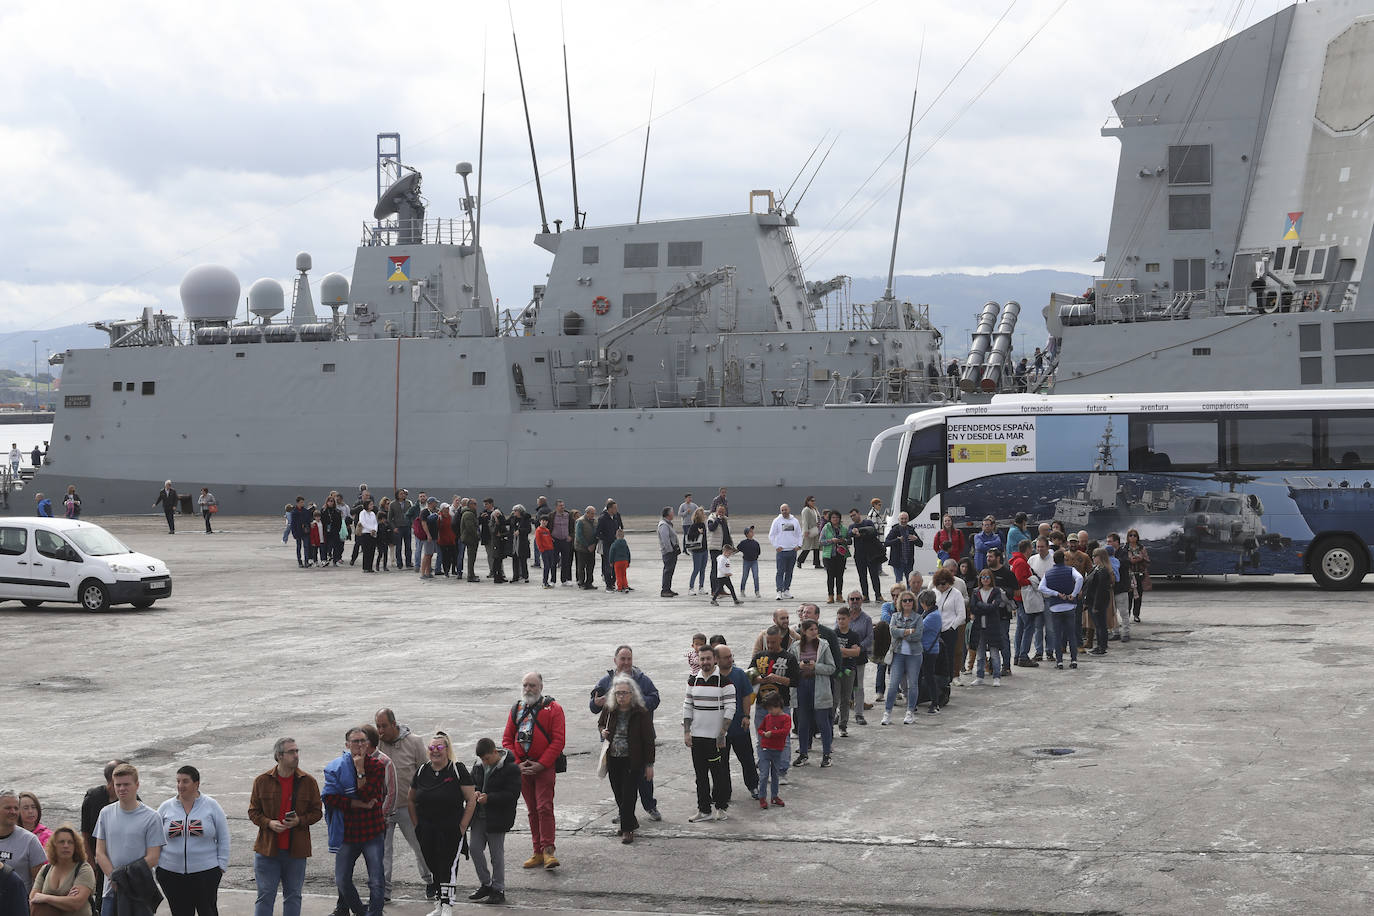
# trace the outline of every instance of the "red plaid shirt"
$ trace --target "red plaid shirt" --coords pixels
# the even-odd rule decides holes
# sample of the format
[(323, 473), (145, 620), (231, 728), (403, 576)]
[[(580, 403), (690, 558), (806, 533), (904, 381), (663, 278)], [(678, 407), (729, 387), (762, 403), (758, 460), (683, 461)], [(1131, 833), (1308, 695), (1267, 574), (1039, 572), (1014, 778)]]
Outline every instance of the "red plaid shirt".
[(384, 803), (386, 791), (386, 764), (378, 756), (369, 756), (364, 763), (364, 776), (360, 779), (355, 798), (360, 801), (376, 800), (377, 804), (370, 808), (353, 808), (349, 797), (340, 795), (329, 795), (324, 798), (326, 804), (342, 811), (344, 822), (343, 842), (354, 844), (363, 843), (381, 834), (385, 827)]

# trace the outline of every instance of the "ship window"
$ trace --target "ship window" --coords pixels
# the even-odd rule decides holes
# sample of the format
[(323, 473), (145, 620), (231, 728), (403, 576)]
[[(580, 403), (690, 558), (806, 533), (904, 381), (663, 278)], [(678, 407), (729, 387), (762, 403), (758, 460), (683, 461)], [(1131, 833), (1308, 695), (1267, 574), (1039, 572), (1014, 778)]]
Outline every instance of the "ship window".
[(546, 358), (542, 356), (534, 356), (534, 363), (544, 363)]
[(1368, 382), (1374, 381), (1374, 355), (1347, 355), (1335, 357), (1335, 378), (1337, 383)]
[(1212, 180), (1212, 145), (1182, 145), (1168, 147), (1168, 167), (1169, 181), (1170, 185), (1187, 184), (1209, 184)]
[(1160, 264), (1157, 262), (1147, 262), (1145, 269), (1147, 273), (1156, 273), (1160, 271)]
[(1284, 267), (1287, 248), (1285, 247), (1278, 247), (1275, 252), (1274, 262), (1272, 266), (1274, 270), (1280, 270)]
[(1325, 432), (1321, 457), (1321, 465), (1329, 467), (1374, 467), (1374, 415), (1330, 416), (1325, 421)]
[(599, 246), (584, 246), (582, 252), (582, 263), (585, 265), (594, 265), (599, 263)]
[(113, 392), (118, 393), (122, 391), (122, 383), (116, 380), (113, 384)]
[(245, 358), (246, 354), (244, 351), (236, 351), (235, 354), (235, 358)]
[(1339, 323), (1334, 326), (1335, 348), (1341, 350), (1374, 348), (1374, 321), (1353, 321)]
[(1324, 274), (1325, 261), (1327, 252), (1326, 248), (1317, 248), (1312, 251), (1312, 256), (1310, 268), (1310, 274), (1320, 277)]
[(1307, 357), (1299, 359), (1300, 379), (1300, 385), (1322, 385), (1323, 377), (1322, 361), (1321, 357)]
[(486, 382), (486, 375), (485, 371), (473, 371), (471, 375), (471, 384), (475, 387), (485, 386)]
[(1211, 356), (1211, 347), (1194, 347), (1192, 350), (1192, 356)]
[(1321, 342), (1320, 325), (1314, 324), (1301, 324), (1299, 328), (1299, 343), (1301, 352), (1321, 351)]
[(27, 530), (20, 527), (6, 527), (0, 529), (0, 555), (13, 556), (23, 555), (27, 550)]
[(125, 391), (132, 392), (135, 388), (135, 384), (132, 382), (125, 382), (124, 387)]
[(1280, 417), (1243, 417), (1232, 420), (1229, 430), (1228, 466), (1238, 468), (1266, 468), (1279, 469), (1312, 467), (1314, 455), (1314, 421), (1310, 416), (1295, 415)]
[(1133, 418), (1130, 429), (1129, 467), (1134, 471), (1161, 472), (1173, 470), (1210, 470), (1219, 466), (1219, 443), (1218, 426), (1215, 421), (1159, 421), (1149, 417)]
[(1169, 196), (1168, 226), (1169, 230), (1189, 230), (1210, 229), (1210, 194), (1184, 194)]
[(1173, 263), (1174, 283), (1175, 292), (1204, 290), (1206, 286), (1206, 264), (1205, 259), (1196, 258), (1192, 259), (1175, 259)]
[(628, 318), (645, 310), (656, 303), (658, 299), (656, 292), (648, 292), (646, 293), (627, 293), (622, 296), (622, 318)]
[(703, 261), (703, 243), (699, 241), (693, 242), (668, 242), (667, 247), (667, 267), (688, 267), (701, 266)]
[(626, 243), (624, 247), (624, 268), (653, 268), (658, 266), (658, 243)]
[(322, 371), (326, 373), (334, 373), (336, 370), (336, 363), (324, 363), (322, 366)]
[(1305, 249), (1297, 250), (1297, 256), (1296, 261), (1292, 266), (1296, 274), (1303, 274), (1307, 272), (1309, 256), (1310, 252)]
[(141, 394), (146, 396), (155, 394), (155, 382), (151, 381), (143, 381), (141, 389)]

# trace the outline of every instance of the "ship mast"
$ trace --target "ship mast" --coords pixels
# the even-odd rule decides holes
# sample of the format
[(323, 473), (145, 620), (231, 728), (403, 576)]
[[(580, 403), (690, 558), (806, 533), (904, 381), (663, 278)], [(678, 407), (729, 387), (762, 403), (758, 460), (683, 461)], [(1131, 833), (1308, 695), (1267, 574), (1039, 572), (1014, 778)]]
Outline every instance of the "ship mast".
[(916, 83), (913, 92), (900, 184), (887, 282), (883, 300), (890, 300), (894, 299), (894, 277), (901, 218), (912, 134), (914, 129), (914, 118), (919, 88), (920, 61), (923, 57), (924, 35), (923, 31), (918, 60)]

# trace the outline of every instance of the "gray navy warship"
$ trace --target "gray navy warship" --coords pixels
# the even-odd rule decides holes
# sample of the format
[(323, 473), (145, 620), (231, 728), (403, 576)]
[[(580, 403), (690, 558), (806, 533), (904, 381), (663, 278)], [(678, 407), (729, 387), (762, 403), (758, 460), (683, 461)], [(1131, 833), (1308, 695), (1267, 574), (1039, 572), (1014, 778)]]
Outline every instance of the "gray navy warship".
[[(239, 280), (224, 268), (196, 267), (182, 283), (184, 320), (148, 309), (137, 319), (104, 323), (110, 347), (62, 352), (62, 397), (40, 489), (76, 484), (89, 509), (144, 512), (163, 479), (212, 488), (227, 511), (273, 512), (293, 496), (368, 482), (376, 493), (396, 485), (512, 500), (547, 491), (580, 505), (614, 495), (633, 513), (676, 503), (684, 490), (729, 485), (733, 508), (756, 513), (812, 492), (826, 505), (855, 505), (877, 486), (866, 467), (868, 441), (915, 410), (954, 394), (942, 378), (941, 337), (922, 308), (887, 294), (840, 330), (820, 329), (816, 318), (839, 281), (807, 282), (793, 243), (794, 213), (770, 191), (751, 191), (746, 213), (609, 226), (542, 227), (533, 241), (552, 255), (551, 269), (523, 312), (505, 317), (493, 307), (480, 244), (480, 199), (468, 192), (469, 166), (459, 164), (461, 218), (435, 219), (420, 192), (421, 175), (401, 165), (399, 136), (378, 135), (376, 206), (359, 245), (351, 278), (324, 277), (317, 314), (304, 253), (290, 295), (272, 279), (252, 283), (241, 319)], [(1063, 392), (1363, 386), (1374, 380), (1374, 287), (1359, 282), (1374, 239), (1374, 0), (1325, 0), (1291, 6), (1114, 100), (1118, 118), (1102, 132), (1121, 141), (1121, 157), (1103, 279), (1084, 295), (1054, 295), (1046, 309), (1049, 360), (1035, 386)], [(980, 397), (1007, 387), (1018, 304), (985, 306), (959, 383), (965, 397)]]

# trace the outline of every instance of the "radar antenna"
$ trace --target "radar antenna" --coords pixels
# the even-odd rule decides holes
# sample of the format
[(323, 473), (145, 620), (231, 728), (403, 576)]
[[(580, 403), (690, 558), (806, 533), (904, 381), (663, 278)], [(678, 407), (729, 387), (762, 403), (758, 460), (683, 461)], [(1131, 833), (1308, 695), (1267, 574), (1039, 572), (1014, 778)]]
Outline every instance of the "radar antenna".
[(576, 159), (574, 147), (570, 95), (570, 85), (568, 71), (566, 37), (565, 22), (563, 18), (563, 6), (560, 2), (560, 20), (563, 31), (563, 64), (565, 83), (565, 98), (567, 115), (571, 179), (574, 211), (573, 229), (582, 229), (585, 223), (585, 214), (579, 208), (576, 168)]
[(647, 163), (651, 126), (653, 118), (653, 105), (656, 86), (656, 70), (651, 85), (648, 121), (646, 123), (646, 131), (640, 181), (636, 215), (636, 224), (640, 223), (643, 193), (647, 168)]
[(541, 232), (545, 234), (550, 233), (542, 191), (542, 186), (533, 137), (531, 123), (516, 34), (513, 18), (513, 12), (508, 2), (508, 11), (511, 20), (512, 36), (523, 106), (532, 161), (541, 222)]
[(883, 299), (890, 300), (894, 298), (893, 288), (898, 241), (912, 134), (914, 129), (914, 120), (916, 104), (919, 91), (919, 81), (920, 67), (923, 54), (925, 33), (923, 29), (917, 68), (916, 83), (913, 92), (899, 192), (887, 283)]

